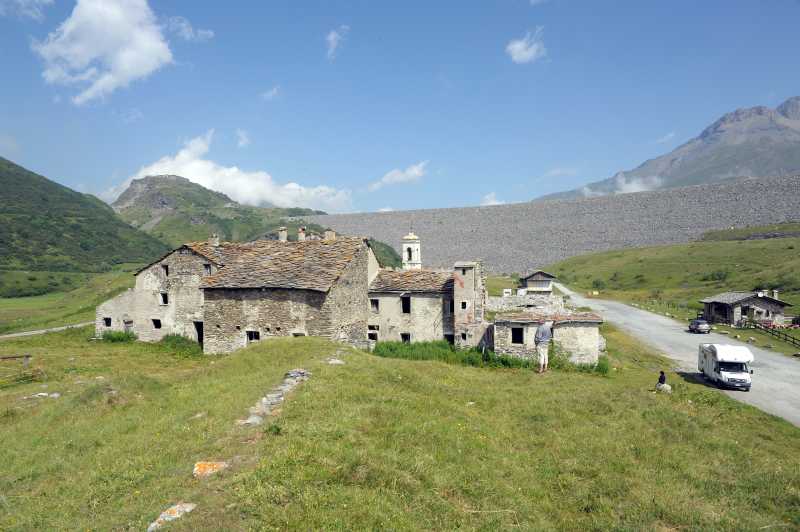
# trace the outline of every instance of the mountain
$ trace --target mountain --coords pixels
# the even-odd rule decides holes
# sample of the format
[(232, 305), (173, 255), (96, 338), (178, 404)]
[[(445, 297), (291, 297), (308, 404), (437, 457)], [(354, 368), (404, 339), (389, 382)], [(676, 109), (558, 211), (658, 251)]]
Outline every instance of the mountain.
[(173, 246), (177, 246), (185, 242), (207, 239), (211, 233), (217, 233), (223, 240), (244, 241), (260, 238), (275, 231), (281, 224), (289, 227), (292, 234), (296, 234), (296, 229), (303, 222), (287, 218), (325, 213), (311, 209), (297, 208), (257, 207), (241, 205), (224, 194), (210, 190), (183, 177), (172, 175), (157, 175), (134, 180), (112, 205), (113, 209), (127, 222)]
[(707, 128), (697, 137), (690, 140), (669, 153), (647, 161), (633, 170), (620, 172), (611, 178), (592, 183), (580, 189), (549, 195), (539, 199), (583, 197), (662, 189), (715, 182), (744, 177), (786, 176), (800, 174), (800, 95), (789, 99), (775, 109), (762, 106), (736, 110), (723, 116)]
[(94, 196), (77, 192), (30, 171), (0, 156), (0, 271), (27, 270), (65, 272), (94, 272), (107, 271), (113, 264), (146, 262), (156, 258), (166, 250), (166, 246), (155, 238), (132, 227), (119, 218), (109, 206)]

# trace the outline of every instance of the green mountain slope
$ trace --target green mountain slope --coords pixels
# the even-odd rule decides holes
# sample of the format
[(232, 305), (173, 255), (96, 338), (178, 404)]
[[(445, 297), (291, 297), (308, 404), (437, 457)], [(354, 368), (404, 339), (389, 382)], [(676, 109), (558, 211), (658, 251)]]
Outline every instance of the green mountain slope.
[(49, 180), (5, 159), (0, 158), (0, 270), (23, 270), (73, 272), (105, 272), (114, 264), (149, 261), (165, 251), (167, 246), (151, 236), (132, 227), (123, 221), (105, 203), (91, 195), (79, 193)]

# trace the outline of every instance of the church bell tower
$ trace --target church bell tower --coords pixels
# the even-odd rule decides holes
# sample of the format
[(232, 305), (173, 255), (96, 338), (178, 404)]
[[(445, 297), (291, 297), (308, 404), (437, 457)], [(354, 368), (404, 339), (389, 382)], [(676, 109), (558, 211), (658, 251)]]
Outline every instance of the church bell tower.
[(410, 233), (403, 237), (401, 245), (402, 255), (402, 266), (403, 270), (407, 270), (422, 269), (420, 240), (419, 237), (412, 232), (408, 232)]

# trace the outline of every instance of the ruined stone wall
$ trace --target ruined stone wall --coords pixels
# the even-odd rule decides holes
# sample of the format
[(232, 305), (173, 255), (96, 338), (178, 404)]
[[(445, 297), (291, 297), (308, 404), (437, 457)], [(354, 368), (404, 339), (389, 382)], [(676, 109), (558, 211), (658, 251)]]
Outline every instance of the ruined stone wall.
[(379, 299), (379, 309), (377, 313), (369, 311), (369, 325), (380, 329), (369, 331), (378, 333), (378, 341), (401, 341), (400, 333), (411, 333), (411, 342), (443, 340), (445, 334), (453, 334), (453, 328), (452, 315), (449, 311), (449, 301), (451, 296), (446, 297), (442, 294), (410, 294), (411, 300), (410, 314), (403, 314), (400, 294), (390, 294), (370, 293), (370, 299)]
[(204, 322), (205, 337), (204, 346), (204, 354), (217, 354), (228, 353), (248, 345), (247, 331), (258, 331), (261, 341), (278, 336), (304, 335), (330, 337), (331, 330), (330, 315), (323, 308), (327, 294), (321, 292), (306, 290), (265, 288), (267, 289), (205, 289)]
[(599, 325), (590, 323), (563, 323), (555, 326), (553, 330), (553, 342), (568, 353), (570, 357), (570, 361), (576, 364), (596, 364), (598, 360), (600, 351), (600, 340)]
[(371, 260), (375, 260), (370, 248), (364, 246), (347, 266), (342, 274), (331, 288), (323, 306), (323, 313), (327, 315), (330, 326), (330, 330), (327, 336), (334, 340), (352, 343), (364, 342), (367, 338), (367, 325), (369, 309), (368, 294), (370, 267)]
[(487, 309), (495, 312), (511, 311), (523, 309), (535, 309), (550, 314), (561, 312), (564, 310), (564, 300), (562, 296), (552, 294), (548, 295), (540, 294), (528, 294), (524, 296), (513, 295), (511, 296), (488, 296)]
[[(528, 359), (536, 359), (535, 341), (534, 341), (537, 325), (501, 322), (494, 325), (494, 349), (496, 353), (508, 355)], [(524, 331), (523, 344), (512, 344), (512, 328), (522, 327)]]
[[(187, 250), (178, 250), (137, 274), (134, 287), (97, 307), (95, 323), (98, 337), (106, 330), (125, 331), (125, 322), (129, 322), (129, 328), (142, 341), (157, 341), (167, 334), (176, 334), (197, 340), (197, 336), (193, 322), (203, 320), (203, 293), (198, 287), (205, 273), (205, 264), (212, 264), (206, 258)], [(162, 304), (161, 293), (167, 293), (168, 304)], [(111, 327), (105, 327), (104, 318), (111, 318)], [(152, 320), (161, 320), (161, 329), (156, 328)], [(211, 265), (211, 272), (215, 272), (215, 267)], [(162, 267), (168, 266), (168, 271)]]
[(455, 345), (461, 348), (475, 347), (485, 342), (484, 337), (486, 328), (485, 323), (486, 297), (485, 274), (480, 262), (473, 267), (454, 267), (454, 298), (455, 302), (454, 323)]

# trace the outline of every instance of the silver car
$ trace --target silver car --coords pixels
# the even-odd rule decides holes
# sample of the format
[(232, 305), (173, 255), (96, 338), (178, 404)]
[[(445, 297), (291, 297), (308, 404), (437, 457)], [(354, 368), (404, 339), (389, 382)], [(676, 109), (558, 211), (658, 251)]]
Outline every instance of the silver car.
[(696, 333), (700, 334), (705, 333), (707, 334), (711, 332), (711, 326), (707, 321), (699, 319), (695, 319), (690, 322), (689, 327), (689, 332)]

